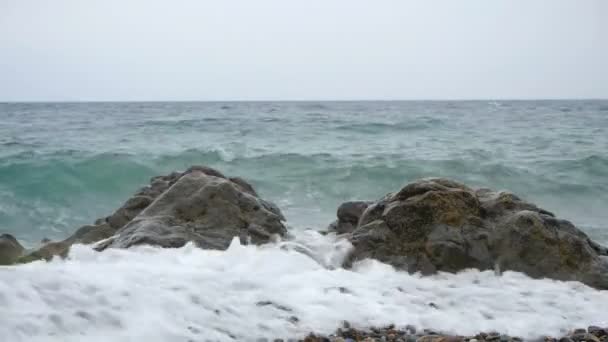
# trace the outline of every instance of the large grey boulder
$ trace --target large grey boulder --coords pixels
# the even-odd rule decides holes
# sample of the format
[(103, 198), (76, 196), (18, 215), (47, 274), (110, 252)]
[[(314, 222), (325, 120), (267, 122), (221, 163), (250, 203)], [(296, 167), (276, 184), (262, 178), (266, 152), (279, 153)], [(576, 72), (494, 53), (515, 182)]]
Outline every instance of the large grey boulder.
[(258, 244), (268, 242), (275, 234), (282, 235), (287, 233), (282, 221), (286, 220), (276, 205), (259, 197), (253, 187), (242, 178), (225, 176), (217, 170), (203, 166), (193, 166), (184, 172), (174, 172), (168, 175), (153, 177), (149, 185), (139, 190), (111, 215), (97, 220), (95, 224), (82, 227), (64, 241), (48, 242), (17, 260), (23, 262), (67, 255), (72, 244), (95, 244), (98, 250), (114, 247), (126, 248), (131, 246), (145, 244), (166, 247), (179, 247), (190, 241), (203, 248), (226, 249), (233, 237), (238, 236), (243, 243), (253, 243)]
[(0, 234), (0, 265), (8, 265), (12, 264), (22, 255), (24, 251), (24, 247), (17, 241), (15, 237), (9, 234)]
[(191, 241), (201, 248), (212, 249), (226, 249), (234, 237), (239, 237), (242, 243), (260, 244), (270, 241), (274, 235), (285, 235), (287, 231), (281, 220), (283, 216), (275, 207), (257, 197), (253, 189), (228, 179), (208, 174), (202, 171), (195, 170), (180, 177), (172, 186), (125, 226), (118, 230), (114, 236), (100, 245), (99, 249), (110, 247), (125, 248), (142, 244), (166, 247), (180, 247)]
[(597, 288), (608, 289), (608, 263), (603, 256), (608, 255), (607, 250), (591, 240), (588, 236), (568, 221), (556, 218), (553, 214), (521, 199), (509, 192), (498, 192), (486, 189), (475, 190), (457, 182), (439, 178), (421, 179), (407, 185), (397, 192), (389, 194), (368, 206), (360, 216), (353, 230), (348, 236), (355, 247), (346, 265), (363, 258), (374, 258), (410, 272), (429, 274), (439, 271), (456, 272), (468, 268), (510, 270), (522, 272), (537, 278), (545, 277), (562, 280), (576, 280)]

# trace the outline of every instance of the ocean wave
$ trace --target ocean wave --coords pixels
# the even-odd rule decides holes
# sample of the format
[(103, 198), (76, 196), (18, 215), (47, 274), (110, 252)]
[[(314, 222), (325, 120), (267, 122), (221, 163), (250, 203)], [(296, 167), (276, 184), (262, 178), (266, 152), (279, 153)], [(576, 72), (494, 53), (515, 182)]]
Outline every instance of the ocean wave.
[[(608, 218), (601, 206), (608, 201), (608, 187), (605, 176), (608, 169), (608, 162), (605, 157), (595, 155), (577, 160), (565, 161), (534, 162), (516, 165), (498, 162), (477, 151), (464, 158), (430, 160), (414, 159), (395, 154), (369, 156), (364, 154), (340, 155), (321, 153), (306, 155), (296, 153), (239, 155), (221, 150), (203, 150), (192, 149), (169, 155), (108, 153), (93, 155), (74, 150), (65, 150), (49, 154), (29, 153), (0, 158), (0, 226), (4, 231), (12, 233), (25, 240), (36, 241), (49, 234), (57, 238), (63, 237), (80, 225), (90, 223), (97, 218), (107, 215), (120, 206), (125, 199), (154, 176), (185, 169), (194, 164), (201, 164), (214, 167), (229, 175), (237, 175), (248, 179), (263, 196), (280, 204), (291, 224), (297, 227), (323, 227), (334, 219), (337, 206), (344, 201), (355, 199), (375, 199), (417, 178), (434, 176), (452, 178), (474, 186), (509, 190), (556, 213), (562, 217), (598, 226)], [(607, 236), (596, 237), (605, 241)]]
[(10, 147), (15, 146), (20, 146), (21, 144), (21, 143), (15, 140), (9, 140), (11, 141), (1, 142), (0, 141), (0, 146)]
[[(410, 159), (394, 153), (376, 155), (316, 153), (308, 155), (296, 153), (265, 153), (246, 155), (233, 154), (221, 149), (211, 150), (188, 149), (176, 154), (159, 155), (149, 154), (107, 153), (96, 154), (75, 150), (65, 150), (44, 154), (29, 151), (10, 156), (0, 157), (0, 185), (5, 186), (28, 184), (28, 180), (40, 186), (44, 186), (44, 180), (52, 179), (70, 189), (72, 184), (75, 189), (88, 188), (94, 191), (107, 188), (108, 182), (115, 181), (122, 187), (127, 183), (137, 182), (158, 174), (186, 168), (193, 164), (204, 164), (224, 170), (228, 173), (234, 172), (244, 177), (250, 176), (263, 182), (265, 174), (272, 174), (268, 181), (299, 177), (327, 179), (352, 183), (365, 179), (373, 185), (386, 181), (394, 187), (400, 183), (427, 176), (439, 176), (455, 178), (468, 183), (485, 186), (498, 186), (519, 188), (516, 184), (548, 181), (560, 186), (569, 185), (559, 180), (584, 176), (576, 185), (585, 186), (584, 180), (602, 180), (608, 169), (608, 158), (596, 154), (573, 160), (542, 160), (516, 165), (489, 160), (487, 152), (480, 150), (467, 151), (469, 158), (439, 159)], [(69, 176), (78, 176), (79, 182), (68, 181)], [(560, 177), (551, 178), (552, 173), (558, 173)], [(590, 186), (583, 191), (594, 190)], [(569, 174), (573, 177), (562, 177)]]
[(358, 133), (365, 133), (369, 134), (382, 133), (402, 132), (419, 130), (430, 129), (435, 129), (442, 126), (444, 123), (442, 120), (434, 118), (415, 118), (410, 121), (393, 123), (370, 122), (356, 123), (343, 124), (336, 127), (339, 130), (350, 131)]
[(569, 171), (574, 170), (591, 174), (601, 174), (605, 175), (608, 170), (608, 156), (594, 154), (588, 156), (577, 159), (570, 159), (554, 161), (550, 162), (552, 168), (564, 171)]
[(254, 341), (260, 338), (300, 338), (309, 332), (330, 333), (346, 319), (355, 327), (383, 326), (392, 323), (400, 327), (410, 324), (416, 327), (472, 335), (480, 331), (496, 331), (529, 339), (547, 335), (561, 335), (573, 328), (595, 324), (604, 327), (608, 321), (606, 291), (598, 291), (576, 282), (562, 282), (550, 280), (534, 280), (519, 273), (507, 272), (498, 277), (492, 272), (468, 271), (424, 277), (396, 271), (389, 266), (372, 260), (362, 261), (351, 270), (328, 267), (318, 260), (338, 260), (343, 252), (344, 244), (332, 236), (324, 237), (317, 233), (302, 232), (295, 242), (314, 254), (313, 258), (280, 244), (257, 247), (240, 245), (236, 238), (227, 251), (201, 250), (190, 245), (177, 249), (142, 247), (125, 250), (113, 249), (98, 253), (85, 246), (74, 246), (67, 260), (41, 261), (15, 267), (0, 267), (0, 305), (3, 315), (0, 325), (0, 335), (11, 341), (121, 341), (144, 340), (153, 342), (207, 339), (221, 341)]
[(305, 110), (319, 110), (317, 111), (324, 110), (330, 110), (331, 104), (329, 103), (322, 103), (316, 102), (318, 103), (310, 102), (302, 102), (300, 103), (296, 103), (297, 107), (298, 107)]
[(211, 117), (189, 118), (182, 118), (178, 117), (169, 117), (161, 119), (151, 119), (128, 123), (127, 126), (137, 129), (142, 129), (146, 130), (153, 129), (177, 129), (190, 130), (194, 129), (198, 131), (216, 131), (231, 126), (234, 120), (228, 116), (224, 117)]

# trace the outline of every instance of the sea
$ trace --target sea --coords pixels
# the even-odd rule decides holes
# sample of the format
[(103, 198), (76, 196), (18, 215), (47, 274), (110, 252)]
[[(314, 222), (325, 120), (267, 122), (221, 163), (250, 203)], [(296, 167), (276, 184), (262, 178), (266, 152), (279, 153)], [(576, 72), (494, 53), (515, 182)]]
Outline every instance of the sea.
[[(471, 186), (510, 191), (575, 224), (596, 241), (608, 245), (608, 100), (532, 100), (528, 101), (368, 101), (346, 102), (196, 102), (0, 103), (0, 233), (12, 233), (25, 247), (36, 247), (42, 239), (60, 240), (81, 226), (113, 212), (152, 177), (198, 165), (212, 166), (227, 175), (245, 177), (263, 197), (279, 205), (296, 240), (328, 262), (321, 264), (303, 254), (277, 246), (241, 246), (236, 240), (227, 251), (203, 251), (190, 246), (173, 250), (144, 247), (98, 253), (85, 246), (76, 246), (66, 260), (0, 267), (0, 341), (254, 341), (261, 338), (298, 338), (311, 331), (329, 333), (345, 320), (364, 328), (392, 323), (464, 334), (493, 330), (530, 338), (594, 324), (608, 326), (608, 293), (573, 282), (531, 279), (522, 274), (469, 271), (425, 277), (402, 273), (376, 261), (366, 260), (350, 271), (338, 267), (349, 242), (316, 233), (334, 220), (338, 204), (352, 199), (374, 200), (416, 179), (426, 177), (448, 177)], [(269, 300), (280, 306), (258, 305)]]

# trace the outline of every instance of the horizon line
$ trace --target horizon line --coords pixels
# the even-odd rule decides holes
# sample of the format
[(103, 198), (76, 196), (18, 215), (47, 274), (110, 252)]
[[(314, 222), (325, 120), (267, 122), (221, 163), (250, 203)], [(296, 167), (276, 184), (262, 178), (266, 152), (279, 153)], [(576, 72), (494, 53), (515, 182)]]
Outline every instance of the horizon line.
[(0, 104), (39, 103), (133, 103), (211, 103), (223, 103), (227, 102), (236, 103), (287, 102), (470, 102), (513, 101), (571, 101), (607, 101), (608, 97), (604, 98), (440, 98), (434, 99), (430, 98), (424, 99), (282, 99), (268, 100), (264, 99), (258, 100), (168, 100), (143, 100), (139, 99), (129, 100), (7, 100), (0, 100)]

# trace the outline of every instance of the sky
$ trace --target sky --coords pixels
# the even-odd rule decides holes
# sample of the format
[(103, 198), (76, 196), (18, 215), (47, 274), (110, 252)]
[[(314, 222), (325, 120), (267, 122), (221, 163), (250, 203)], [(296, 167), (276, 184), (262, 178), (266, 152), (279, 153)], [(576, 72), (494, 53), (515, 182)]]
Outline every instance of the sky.
[(136, 101), (191, 100), (214, 101), (245, 100), (330, 100), (608, 98), (608, 0), (320, 0), (293, 1), (283, 0), (173, 0), (103, 0), (0, 0), (0, 101)]

